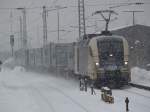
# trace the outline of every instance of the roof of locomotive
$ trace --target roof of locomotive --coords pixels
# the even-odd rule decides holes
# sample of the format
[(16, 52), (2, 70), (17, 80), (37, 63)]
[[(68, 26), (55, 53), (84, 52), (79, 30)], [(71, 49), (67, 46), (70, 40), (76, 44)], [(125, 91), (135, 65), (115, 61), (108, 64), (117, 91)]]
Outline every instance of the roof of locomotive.
[(117, 39), (121, 40), (125, 38), (123, 36), (115, 35), (109, 31), (103, 31), (99, 34), (86, 34), (83, 38), (83, 40), (91, 40), (95, 39), (93, 40), (97, 39), (101, 40), (106, 39), (104, 40), (113, 39)]
[(91, 39), (102, 40), (107, 40), (112, 39), (110, 40), (115, 39), (119, 40), (126, 39), (122, 36), (114, 35), (100, 35), (102, 36), (98, 36), (94, 38)]
[(87, 46), (88, 45), (90, 41), (96, 40), (97, 42), (97, 40), (101, 41), (106, 40), (120, 40), (121, 41), (125, 39), (126, 40), (123, 36), (115, 35), (99, 35), (101, 36), (96, 36), (94, 37), (93, 35), (93, 37), (89, 39), (85, 39), (83, 40), (78, 42), (78, 45), (81, 46)]

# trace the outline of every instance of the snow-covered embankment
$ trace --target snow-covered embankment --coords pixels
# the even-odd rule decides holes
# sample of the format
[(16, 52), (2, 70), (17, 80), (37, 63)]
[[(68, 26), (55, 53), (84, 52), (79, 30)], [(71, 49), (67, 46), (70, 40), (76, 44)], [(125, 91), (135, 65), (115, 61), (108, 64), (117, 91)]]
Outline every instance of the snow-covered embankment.
[(132, 83), (141, 84), (141, 85), (150, 86), (150, 71), (147, 71), (147, 70), (136, 67), (135, 67), (131, 69), (131, 77)]

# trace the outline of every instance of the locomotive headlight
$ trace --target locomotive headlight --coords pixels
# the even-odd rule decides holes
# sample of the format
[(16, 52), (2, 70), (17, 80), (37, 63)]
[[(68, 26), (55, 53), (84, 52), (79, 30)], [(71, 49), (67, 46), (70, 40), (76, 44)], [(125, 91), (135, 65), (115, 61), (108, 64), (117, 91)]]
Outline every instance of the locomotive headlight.
[(126, 65), (129, 63), (126, 61), (123, 63)]
[(114, 55), (112, 54), (108, 55), (111, 57)]
[(96, 63), (96, 66), (99, 66), (99, 63)]

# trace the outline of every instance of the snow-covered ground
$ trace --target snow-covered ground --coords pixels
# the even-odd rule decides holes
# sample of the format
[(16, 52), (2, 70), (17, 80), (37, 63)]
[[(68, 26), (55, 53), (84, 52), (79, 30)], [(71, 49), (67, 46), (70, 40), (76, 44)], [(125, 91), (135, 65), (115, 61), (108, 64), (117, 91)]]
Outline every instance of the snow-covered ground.
[(12, 70), (5, 68), (4, 67), (0, 73), (0, 112), (125, 112), (125, 97), (128, 97), (130, 101), (129, 106), (130, 112), (150, 112), (150, 92), (134, 88), (128, 88), (121, 90), (112, 90), (115, 101), (114, 104), (109, 104), (102, 101), (100, 95), (100, 90), (96, 90), (96, 95), (91, 96), (90, 92), (90, 88), (88, 88), (88, 92), (79, 91), (78, 87), (78, 83), (76, 81), (63, 79), (64, 78), (55, 77), (49, 74), (44, 74), (38, 73), (28, 72), (22, 67), (16, 67)]
[(136, 67), (134, 67), (133, 69), (132, 67), (131, 74), (132, 83), (141, 84), (141, 85), (150, 86), (150, 71), (147, 71), (147, 70)]

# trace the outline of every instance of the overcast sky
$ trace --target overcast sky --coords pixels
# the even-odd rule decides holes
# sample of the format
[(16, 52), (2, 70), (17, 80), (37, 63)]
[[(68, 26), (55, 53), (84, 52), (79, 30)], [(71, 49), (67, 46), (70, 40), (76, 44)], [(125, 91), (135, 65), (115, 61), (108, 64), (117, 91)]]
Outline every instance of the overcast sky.
[[(20, 47), (19, 34), (19, 17), (23, 15), (22, 14), (21, 11), (13, 9), (8, 9), (11, 8), (26, 7), (32, 9), (27, 9), (27, 24), (28, 46), (33, 47), (38, 47), (43, 44), (42, 43), (42, 34), (43, 36), (42, 29), (42, 6), (45, 5), (47, 6), (47, 9), (52, 9), (55, 5), (66, 6), (67, 8), (60, 11), (60, 30), (66, 30), (60, 32), (60, 41), (63, 42), (68, 42), (75, 41), (78, 37), (78, 28), (71, 27), (74, 26), (78, 26), (78, 10), (76, 6), (78, 5), (77, 0), (0, 0), (0, 51), (8, 50), (10, 49), (9, 40), (9, 35), (11, 34), (10, 29), (10, 23), (11, 25), (10, 19), (10, 13), (12, 10), (13, 35), (14, 33), (15, 37), (15, 48)], [(126, 6), (124, 6), (113, 9), (120, 15), (111, 17), (113, 18), (117, 17), (118, 19), (114, 21), (113, 21), (109, 24), (110, 29), (116, 29), (121, 27), (128, 26), (132, 25), (132, 14), (123, 12), (121, 11), (136, 10), (141, 10), (145, 12), (135, 14), (135, 20), (136, 24), (141, 24), (150, 26), (150, 12), (149, 14), (150, 8), (150, 0), (85, 0), (85, 14), (87, 19), (86, 24), (86, 26), (94, 26), (86, 29), (87, 33), (93, 33), (96, 31), (100, 31), (105, 28), (104, 27), (104, 22), (102, 21), (97, 21), (102, 19), (100, 15), (95, 16), (91, 16), (94, 11), (98, 10), (107, 9), (111, 6), (115, 6), (120, 4), (121, 3), (139, 2), (143, 2), (146, 4), (137, 6), (134, 5)], [(57, 18), (56, 11), (52, 11), (48, 13), (48, 40), (52, 42), (56, 42), (57, 38), (57, 32), (55, 32), (57, 29)]]

